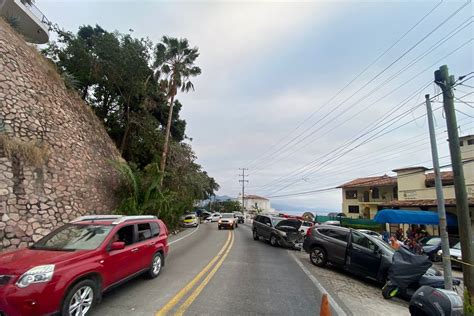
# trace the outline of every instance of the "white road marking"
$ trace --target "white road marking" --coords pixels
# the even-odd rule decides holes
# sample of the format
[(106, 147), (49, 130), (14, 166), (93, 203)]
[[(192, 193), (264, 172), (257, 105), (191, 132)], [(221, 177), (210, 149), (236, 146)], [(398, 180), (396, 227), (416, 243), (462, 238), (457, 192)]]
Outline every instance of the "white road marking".
[(341, 316), (345, 316), (347, 315), (343, 310), (327, 291), (324, 288), (321, 284), (303, 264), (294, 254), (292, 251), (288, 251), (288, 252), (302, 270), (308, 277), (316, 287), (322, 294), (327, 294), (329, 303), (331, 307), (336, 313), (337, 315)]
[(200, 225), (198, 225), (192, 232), (182, 237), (177, 239), (167, 243), (169, 244), (167, 245), (172, 245), (172, 244), (184, 239), (195, 233), (197, 231), (198, 231)]

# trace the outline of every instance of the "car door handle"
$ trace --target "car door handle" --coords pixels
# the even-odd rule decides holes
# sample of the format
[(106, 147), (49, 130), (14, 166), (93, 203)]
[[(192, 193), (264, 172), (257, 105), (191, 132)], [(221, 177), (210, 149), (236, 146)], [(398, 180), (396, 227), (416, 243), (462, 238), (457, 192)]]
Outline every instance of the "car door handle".
[(140, 249), (137, 248), (135, 248), (130, 251), (132, 252), (136, 252)]
[(152, 242), (150, 242), (149, 245), (152, 246), (156, 244), (158, 242), (154, 241)]

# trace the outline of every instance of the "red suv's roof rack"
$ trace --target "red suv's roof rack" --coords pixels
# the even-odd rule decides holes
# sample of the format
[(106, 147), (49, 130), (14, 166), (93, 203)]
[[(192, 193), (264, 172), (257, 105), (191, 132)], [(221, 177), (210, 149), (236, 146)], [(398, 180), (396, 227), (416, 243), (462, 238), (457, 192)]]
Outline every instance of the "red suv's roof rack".
[(157, 217), (156, 216), (148, 215), (130, 216), (118, 215), (91, 215), (89, 216), (82, 216), (75, 219), (72, 222), (96, 221), (114, 221), (111, 223), (115, 225), (128, 221), (140, 220), (153, 219), (157, 219)]

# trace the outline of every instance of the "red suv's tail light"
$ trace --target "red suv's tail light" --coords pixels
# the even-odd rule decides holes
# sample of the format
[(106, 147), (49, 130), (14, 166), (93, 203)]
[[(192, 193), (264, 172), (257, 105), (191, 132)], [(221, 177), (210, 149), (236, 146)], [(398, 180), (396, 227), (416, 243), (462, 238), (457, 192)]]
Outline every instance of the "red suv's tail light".
[(311, 237), (312, 235), (312, 230), (314, 226), (315, 225), (313, 225), (309, 227), (306, 233), (306, 236)]

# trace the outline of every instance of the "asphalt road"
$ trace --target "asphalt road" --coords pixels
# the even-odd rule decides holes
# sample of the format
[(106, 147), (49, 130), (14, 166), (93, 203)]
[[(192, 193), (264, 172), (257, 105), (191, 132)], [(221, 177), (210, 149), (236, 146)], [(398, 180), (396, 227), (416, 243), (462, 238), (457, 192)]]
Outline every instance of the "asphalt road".
[[(166, 264), (159, 277), (153, 280), (148, 280), (139, 277), (113, 290), (105, 295), (101, 304), (95, 307), (92, 315), (164, 315), (169, 314), (202, 315), (221, 315), (225, 314), (240, 315), (270, 314), (275, 315), (319, 315), (323, 289), (304, 272), (291, 250), (272, 247), (266, 242), (253, 240), (250, 226), (241, 224), (236, 230), (218, 230), (216, 223), (201, 224), (198, 230), (190, 229), (170, 239), (171, 245)], [(333, 315), (341, 314), (341, 310), (337, 311), (337, 306), (332, 306)]]

